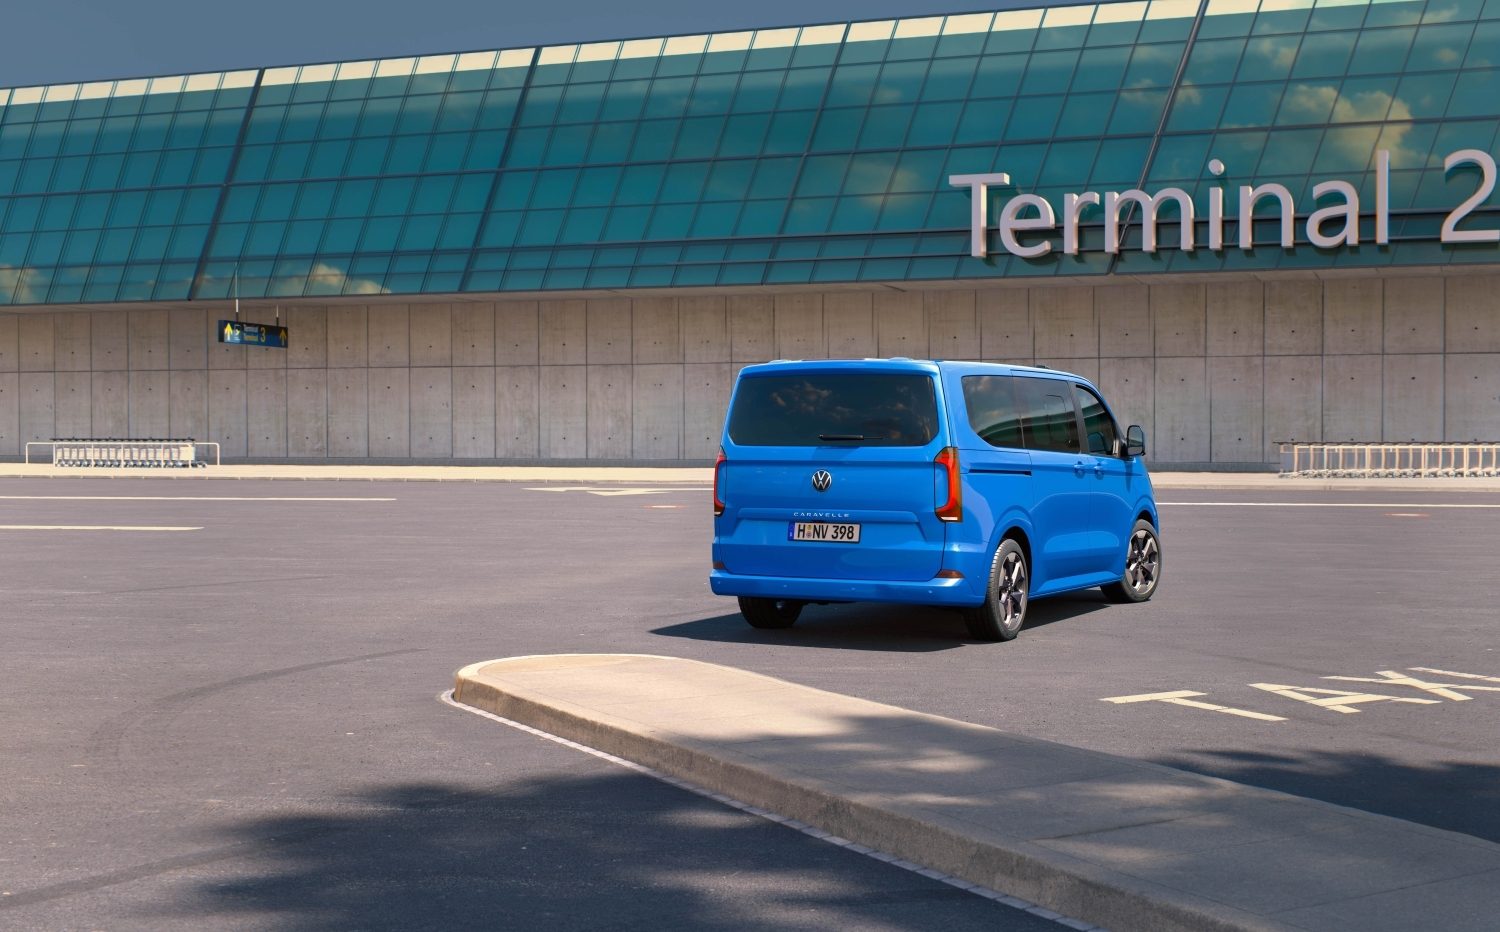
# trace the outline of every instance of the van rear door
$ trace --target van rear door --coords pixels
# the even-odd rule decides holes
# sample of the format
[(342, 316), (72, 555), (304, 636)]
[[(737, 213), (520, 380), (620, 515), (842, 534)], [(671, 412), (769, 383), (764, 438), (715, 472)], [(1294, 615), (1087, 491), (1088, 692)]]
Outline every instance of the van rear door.
[(725, 432), (725, 462), (720, 468), (720, 497), (726, 508), (716, 523), (717, 552), (729, 573), (804, 578), (915, 581), (932, 579), (941, 567), (945, 529), (934, 510), (947, 496), (947, 476), (933, 461), (947, 442), (947, 425), (940, 413), (941, 390), (934, 370), (849, 363), (829, 363), (792, 367), (781, 365), (746, 370), (735, 388)]

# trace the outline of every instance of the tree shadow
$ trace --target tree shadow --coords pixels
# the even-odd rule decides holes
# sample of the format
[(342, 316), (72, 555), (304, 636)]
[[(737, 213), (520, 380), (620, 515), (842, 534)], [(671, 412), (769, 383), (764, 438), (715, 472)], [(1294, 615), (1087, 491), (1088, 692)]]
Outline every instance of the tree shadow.
[(1157, 758), (1156, 763), (1397, 818), (1500, 843), (1500, 765), (1468, 761), (1408, 762), (1373, 753), (1324, 752), (1293, 755), (1218, 749)]
[[(229, 824), (204, 841), (248, 850), (161, 910), (175, 919), (258, 922), (289, 930), (378, 929), (780, 929), (877, 927), (890, 929), (1055, 928), (915, 875), (860, 858), (647, 777), (625, 773), (517, 781), (485, 789), (421, 783), (373, 787), (309, 815), (254, 818)], [(789, 731), (731, 716), (719, 741), (742, 758), (782, 764), (856, 792), (893, 793), (943, 817), (1005, 830), (1163, 883), (1177, 876), (1184, 853), (1203, 857), (1235, 836), (1281, 835), (1287, 845), (1313, 844), (1326, 854), (1369, 837), (1350, 831), (1343, 815), (1255, 797), (1194, 777), (1170, 778), (1130, 760), (942, 719), (847, 713), (829, 718), (822, 729)], [(1373, 754), (1308, 753), (1285, 756), (1216, 751), (1160, 763), (1500, 841), (1500, 767), (1452, 762), (1418, 766)], [(1325, 878), (1345, 870), (1331, 854), (1312, 869), (1258, 862), (1229, 903), (1252, 909), (1276, 883), (1289, 883), (1316, 902)], [(1405, 853), (1385, 849), (1382, 864), (1398, 866)], [(1454, 858), (1451, 846), (1412, 858)]]
[(372, 788), (318, 814), (251, 819), (230, 825), (213, 839), (214, 844), (252, 842), (253, 855), (236, 861), (238, 872), (198, 883), (197, 890), (161, 915), (252, 921), (287, 930), (401, 929), (794, 929), (815, 927), (948, 928), (995, 928), (999, 906), (902, 870), (865, 859), (647, 777), (622, 773), (590, 777), (530, 781), (488, 790), (419, 783)]
[[(803, 647), (892, 652), (935, 652), (977, 644), (967, 633), (961, 613), (952, 609), (871, 603), (806, 605), (796, 624), (786, 629), (754, 629), (737, 612), (697, 619), (653, 629), (650, 633), (660, 636), (726, 643), (764, 644), (769, 643)], [(1076, 594), (1039, 599), (1030, 605), (1023, 632), (1109, 608), (1102, 598)]]

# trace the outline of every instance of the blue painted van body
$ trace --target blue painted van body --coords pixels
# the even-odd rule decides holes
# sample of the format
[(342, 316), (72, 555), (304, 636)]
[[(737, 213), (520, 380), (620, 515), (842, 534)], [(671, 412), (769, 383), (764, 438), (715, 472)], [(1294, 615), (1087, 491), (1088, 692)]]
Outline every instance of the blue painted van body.
[[(1020, 393), (1022, 379), (1043, 381), (1023, 388), (1054, 398), (1103, 399), (1087, 379), (1058, 370), (982, 363), (892, 359), (777, 362), (745, 367), (736, 383), (722, 440), (722, 458), (716, 469), (716, 504), (710, 585), (715, 594), (813, 602), (861, 601), (971, 607), (984, 601), (996, 549), (1007, 535), (1021, 540), (1031, 566), (1032, 598), (1119, 582), (1123, 573), (1132, 526), (1141, 518), (1160, 528), (1151, 482), (1141, 456), (1126, 456), (1122, 431), (1104, 406), (1116, 438), (1107, 451), (1090, 452), (1080, 403), (1072, 407), (1080, 442), (1074, 451), (1033, 449), (979, 436), (967, 404), (964, 380), (1003, 377)], [(913, 375), (929, 380), (935, 409), (929, 431), (896, 445), (871, 445), (839, 435), (810, 442), (781, 445), (737, 442), (733, 428), (739, 407), (758, 391), (756, 380), (808, 376), (811, 384), (828, 375)], [(796, 522), (859, 524), (859, 542), (791, 540)], [(936, 512), (951, 500), (950, 477), (956, 472), (960, 485), (961, 517), (945, 520)], [(938, 460), (945, 450), (956, 450), (956, 471)], [(813, 481), (819, 472), (830, 479), (821, 491)]]

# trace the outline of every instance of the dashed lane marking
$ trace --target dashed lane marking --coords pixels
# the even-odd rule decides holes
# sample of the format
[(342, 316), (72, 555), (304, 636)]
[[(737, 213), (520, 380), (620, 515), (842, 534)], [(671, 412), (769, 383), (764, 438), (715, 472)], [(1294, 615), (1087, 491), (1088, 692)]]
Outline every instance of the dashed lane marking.
[(118, 526), (96, 525), (0, 525), (0, 531), (111, 531), (134, 532), (181, 532), (202, 530), (203, 526)]
[(584, 487), (537, 487), (527, 488), (526, 491), (549, 492), (582, 492), (603, 497), (620, 496), (651, 495), (675, 492), (689, 492), (702, 493), (710, 490), (708, 485), (698, 487), (670, 487), (666, 488), (654, 487), (650, 488)]

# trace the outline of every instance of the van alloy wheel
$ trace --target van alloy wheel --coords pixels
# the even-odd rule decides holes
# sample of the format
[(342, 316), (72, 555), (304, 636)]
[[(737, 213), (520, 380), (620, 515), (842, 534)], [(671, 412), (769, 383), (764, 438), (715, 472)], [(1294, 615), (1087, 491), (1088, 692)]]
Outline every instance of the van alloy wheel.
[(1159, 569), (1160, 551), (1154, 534), (1146, 529), (1138, 529), (1131, 537), (1125, 572), (1125, 581), (1136, 594), (1146, 595), (1155, 586)]
[(1029, 574), (1024, 552), (1015, 540), (1007, 539), (1002, 541), (995, 555), (985, 602), (979, 606), (965, 610), (964, 615), (969, 634), (978, 640), (1001, 641), (1014, 639), (1022, 629), (1029, 600)]
[(1118, 603), (1135, 602), (1144, 602), (1152, 597), (1160, 581), (1163, 562), (1160, 540), (1155, 528), (1147, 519), (1136, 520), (1127, 543), (1124, 569), (1119, 581), (1102, 586), (1103, 593), (1109, 601)]
[(1019, 551), (1008, 554), (1000, 570), (1000, 575), (997, 581), (997, 598), (1002, 610), (1002, 618), (1001, 622), (1004, 627), (1018, 629), (1024, 617), (1028, 595), (1027, 588), (1027, 576), (1025, 564)]

